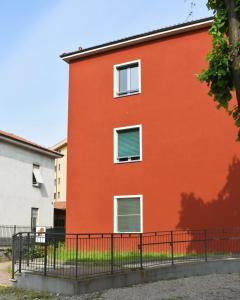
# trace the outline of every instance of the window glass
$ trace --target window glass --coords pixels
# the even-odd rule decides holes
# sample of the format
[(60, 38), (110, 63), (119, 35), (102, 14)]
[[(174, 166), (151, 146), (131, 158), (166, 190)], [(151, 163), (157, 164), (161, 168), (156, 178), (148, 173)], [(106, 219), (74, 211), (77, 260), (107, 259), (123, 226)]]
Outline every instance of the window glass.
[(31, 208), (31, 228), (34, 232), (36, 229), (36, 228), (38, 220), (38, 208)]
[(119, 69), (119, 94), (122, 94), (127, 93), (128, 89), (128, 77), (127, 79), (128, 70), (125, 68), (121, 69)]
[(134, 66), (130, 68), (130, 92), (138, 92), (139, 90), (139, 78), (138, 71), (139, 73), (139, 68), (138, 66)]
[(119, 66), (116, 67), (117, 77), (116, 75), (117, 81), (115, 88), (116, 94), (120, 96), (122, 95), (126, 95), (139, 92), (139, 84), (140, 86), (139, 79), (139, 64), (140, 63), (136, 62), (134, 63), (126, 64)]

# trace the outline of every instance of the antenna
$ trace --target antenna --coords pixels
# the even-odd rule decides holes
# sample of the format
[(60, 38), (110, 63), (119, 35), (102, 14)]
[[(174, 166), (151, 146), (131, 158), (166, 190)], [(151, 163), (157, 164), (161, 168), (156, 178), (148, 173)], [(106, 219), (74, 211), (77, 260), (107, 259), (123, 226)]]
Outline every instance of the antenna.
[(193, 19), (194, 11), (194, 10), (196, 6), (196, 1), (194, 0), (184, 0), (185, 3), (190, 1), (190, 8), (187, 16), (185, 20), (186, 21), (190, 21), (191, 18), (191, 20)]

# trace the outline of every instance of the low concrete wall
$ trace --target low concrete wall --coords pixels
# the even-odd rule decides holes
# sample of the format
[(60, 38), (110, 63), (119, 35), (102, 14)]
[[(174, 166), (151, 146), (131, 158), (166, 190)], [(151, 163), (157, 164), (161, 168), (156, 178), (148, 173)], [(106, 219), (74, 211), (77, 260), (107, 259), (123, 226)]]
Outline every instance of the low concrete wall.
[(17, 275), (16, 281), (13, 282), (13, 285), (20, 288), (57, 293), (68, 295), (87, 293), (113, 288), (117, 288), (156, 281), (160, 280), (171, 279), (216, 273), (236, 273), (240, 272), (240, 259), (228, 259), (226, 260), (222, 260), (207, 262), (185, 263), (174, 265), (161, 266), (159, 267), (133, 271), (130, 272), (91, 278), (77, 281), (75, 280), (49, 276), (45, 277), (37, 274), (25, 272)]

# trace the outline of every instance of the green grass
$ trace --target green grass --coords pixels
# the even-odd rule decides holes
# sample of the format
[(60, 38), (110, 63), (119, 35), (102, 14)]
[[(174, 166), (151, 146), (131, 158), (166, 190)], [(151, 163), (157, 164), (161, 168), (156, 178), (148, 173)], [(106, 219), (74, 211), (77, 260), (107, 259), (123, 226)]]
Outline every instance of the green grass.
[[(111, 251), (78, 251), (77, 260), (80, 263), (111, 264)], [(76, 253), (75, 249), (68, 249), (63, 242), (55, 249), (56, 253), (56, 261), (60, 263), (66, 263), (70, 264), (76, 262)], [(119, 252), (115, 251), (113, 259), (114, 259), (114, 263), (139, 263), (140, 255), (138, 251), (131, 251)], [(171, 253), (153, 252), (143, 252), (143, 262), (150, 262), (156, 260), (171, 260)], [(195, 258), (200, 257), (204, 258), (204, 253), (200, 254), (194, 253), (190, 253), (186, 254), (182, 253), (174, 253), (174, 260), (188, 258)], [(32, 256), (36, 258), (44, 258), (44, 248), (41, 246), (37, 246), (31, 249), (30, 258)], [(53, 261), (54, 252), (54, 248), (52, 244), (47, 250), (49, 259)], [(223, 255), (223, 253), (207, 253), (208, 257), (215, 256), (215, 257)]]
[(0, 285), (0, 296), (6, 296), (10, 299), (19, 300), (26, 299), (24, 300), (37, 299), (55, 299), (55, 297), (51, 294), (44, 292), (40, 292), (30, 291), (19, 289), (12, 287)]
[[(110, 263), (111, 261), (111, 252), (107, 251), (92, 251), (80, 252), (79, 250), (77, 258), (78, 262), (82, 262), (86, 263), (90, 262), (101, 263)], [(115, 262), (119, 261), (127, 263), (128, 262), (135, 262), (133, 261), (139, 262), (139, 258), (140, 258), (139, 252), (130, 252), (125, 251), (127, 252), (115, 252), (113, 258)], [(69, 250), (65, 248), (61, 248), (56, 251), (56, 259), (60, 261), (68, 263), (75, 262), (76, 260), (76, 252), (74, 251)], [(152, 252), (154, 253), (144, 253), (142, 258), (146, 261), (147, 260), (151, 261), (152, 260), (158, 259), (159, 260), (170, 259), (171, 257), (170, 255), (161, 253), (156, 253)], [(49, 251), (48, 253), (49, 257), (53, 257), (53, 251)]]

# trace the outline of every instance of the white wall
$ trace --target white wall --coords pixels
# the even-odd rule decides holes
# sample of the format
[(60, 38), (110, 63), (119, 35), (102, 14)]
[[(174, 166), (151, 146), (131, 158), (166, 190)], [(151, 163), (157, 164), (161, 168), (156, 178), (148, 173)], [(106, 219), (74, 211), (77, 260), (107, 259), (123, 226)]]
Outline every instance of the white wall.
[[(49, 156), (17, 146), (4, 141), (0, 141), (0, 225), (18, 225), (31, 226), (31, 207), (39, 208), (39, 217), (38, 224), (41, 226), (53, 226), (53, 205), (52, 205), (54, 189), (54, 159)], [(33, 163), (39, 164), (41, 173), (44, 183), (40, 188), (32, 186), (32, 173)]]

